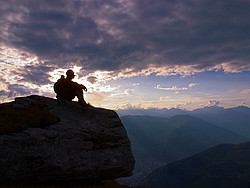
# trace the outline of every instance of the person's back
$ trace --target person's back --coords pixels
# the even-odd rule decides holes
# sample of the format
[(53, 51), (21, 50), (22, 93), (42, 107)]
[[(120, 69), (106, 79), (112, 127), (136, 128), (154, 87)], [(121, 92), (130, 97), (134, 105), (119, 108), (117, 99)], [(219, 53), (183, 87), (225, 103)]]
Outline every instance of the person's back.
[(66, 73), (67, 77), (61, 76), (61, 77), (54, 85), (54, 91), (55, 91), (57, 95), (56, 98), (60, 100), (64, 100), (71, 101), (77, 96), (78, 100), (78, 102), (82, 104), (86, 104), (86, 103), (83, 97), (83, 88), (86, 92), (87, 90), (87, 88), (83, 85), (76, 82), (73, 82), (72, 80), (75, 76), (73, 71), (72, 70), (68, 70)]

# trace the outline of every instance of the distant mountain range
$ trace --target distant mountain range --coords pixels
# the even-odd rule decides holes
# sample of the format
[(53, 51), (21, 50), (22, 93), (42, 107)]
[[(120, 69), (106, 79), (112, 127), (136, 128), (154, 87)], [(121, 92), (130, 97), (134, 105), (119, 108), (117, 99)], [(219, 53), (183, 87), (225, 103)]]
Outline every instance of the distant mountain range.
[(196, 153), (215, 145), (221, 143), (237, 143), (249, 140), (232, 132), (198, 118), (187, 115), (179, 115), (168, 118), (164, 118), (149, 116), (128, 116), (120, 117), (127, 131), (132, 144), (133, 149), (136, 156), (145, 157), (145, 155), (151, 157), (156, 158), (162, 161), (171, 162), (185, 157)]
[(250, 108), (244, 106), (240, 106), (235, 108), (231, 108), (225, 109), (221, 107), (215, 107), (207, 107), (202, 109), (198, 109), (191, 112), (192, 113), (189, 114), (202, 119), (220, 126), (224, 128), (234, 132), (245, 137), (246, 137), (250, 138)]
[(240, 106), (233, 108), (228, 108), (226, 109), (222, 107), (214, 106), (210, 106), (212, 107), (207, 107), (196, 109), (192, 111), (183, 110), (175, 108), (168, 109), (164, 108), (160, 109), (153, 108), (149, 109), (140, 109), (116, 110), (120, 117), (127, 115), (145, 115), (168, 118), (177, 115), (190, 115), (201, 119), (214, 124), (231, 131), (236, 133), (244, 137), (250, 138), (250, 108), (249, 108), (245, 106)]
[(136, 184), (153, 170), (166, 164), (174, 161), (179, 160), (197, 153), (216, 145), (224, 143), (238, 143), (248, 141), (249, 139), (219, 126), (189, 115), (177, 115), (170, 118), (147, 116), (124, 116), (120, 118), (126, 129), (132, 144), (132, 150), (136, 160), (136, 169), (133, 176), (122, 180), (122, 183)]
[(243, 113), (250, 114), (250, 108), (249, 108), (245, 106), (240, 106), (232, 108), (227, 108), (216, 106), (208, 106), (210, 107), (198, 108), (192, 111), (185, 110), (177, 108), (169, 108), (171, 109), (163, 108), (159, 109), (157, 108), (139, 109), (133, 108), (135, 109), (119, 109), (115, 111), (120, 115), (118, 116), (135, 115), (146, 115), (162, 117), (170, 117), (176, 115), (185, 115), (189, 113), (196, 112), (202, 112), (217, 113), (226, 110), (230, 110)]
[(234, 188), (238, 187), (247, 188), (250, 184), (250, 142), (234, 145), (226, 144), (218, 145), (195, 155), (182, 160), (171, 163), (163, 167), (159, 168), (154, 171), (146, 178), (140, 183), (142, 183), (148, 186), (156, 188), (201, 188), (220, 188), (224, 187), (229, 188)]

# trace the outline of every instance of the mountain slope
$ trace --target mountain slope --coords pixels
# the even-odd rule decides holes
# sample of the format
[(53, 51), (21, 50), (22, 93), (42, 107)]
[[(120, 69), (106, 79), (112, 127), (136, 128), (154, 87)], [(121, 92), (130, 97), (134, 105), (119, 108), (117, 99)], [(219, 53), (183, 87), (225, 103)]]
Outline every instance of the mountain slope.
[(176, 160), (194, 154), (212, 146), (221, 143), (237, 143), (248, 140), (222, 128), (212, 124), (200, 119), (187, 115), (181, 115), (179, 116), (175, 116), (169, 119), (165, 118), (154, 117), (148, 116), (130, 116), (120, 117), (128, 133), (130, 139), (131, 139), (133, 151), (135, 152), (135, 156), (144, 156), (144, 151), (147, 151), (147, 155), (158, 159), (164, 161), (168, 162)]
[(191, 187), (194, 188), (198, 187), (209, 188), (218, 188), (225, 187), (229, 188), (234, 187), (247, 187), (249, 181), (250, 173), (250, 142), (240, 144), (236, 145), (224, 144), (213, 147), (191, 157), (169, 164), (156, 170), (147, 177), (142, 183), (148, 186), (164, 188), (168, 187), (175, 188), (187, 188)]
[(133, 176), (121, 181), (123, 183), (135, 184), (155, 169), (164, 165), (167, 163), (182, 159), (202, 151), (217, 144), (228, 143), (238, 143), (248, 141), (246, 139), (222, 128), (197, 118), (187, 115), (182, 115), (178, 116), (175, 116), (171, 118), (166, 118), (147, 116), (128, 116), (120, 117), (131, 141), (132, 151), (136, 159), (136, 167)]
[(176, 115), (190, 115), (204, 120), (217, 125), (225, 129), (229, 130), (238, 134), (242, 136), (247, 137), (250, 139), (250, 108), (249, 108), (245, 106), (240, 106), (233, 108), (228, 108), (226, 109), (222, 107), (214, 106), (209, 106), (211, 107), (207, 107), (196, 109), (192, 111), (188, 111), (174, 108), (168, 109), (165, 108), (161, 109), (157, 109), (153, 108), (149, 109), (142, 109), (120, 110), (122, 109), (117, 110), (117, 112), (120, 116), (127, 115), (147, 115), (152, 116), (169, 118)]
[(246, 107), (242, 106), (241, 106), (234, 108), (224, 109), (220, 107), (208, 107), (201, 109), (197, 109), (189, 113), (192, 115), (199, 118), (215, 124), (221, 127), (236, 133), (242, 136), (250, 138), (250, 109)]

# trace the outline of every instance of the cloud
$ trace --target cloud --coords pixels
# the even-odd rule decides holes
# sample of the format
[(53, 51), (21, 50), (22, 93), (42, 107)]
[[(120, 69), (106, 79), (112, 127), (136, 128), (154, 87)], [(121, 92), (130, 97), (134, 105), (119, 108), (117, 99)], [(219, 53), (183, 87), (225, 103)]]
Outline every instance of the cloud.
[[(86, 85), (97, 101), (102, 97), (106, 97), (118, 87), (104, 81), (117, 80), (128, 77), (156, 75), (157, 76), (168, 76), (179, 75), (183, 77), (206, 71), (223, 71), (227, 73), (238, 73), (244, 71), (250, 71), (249, 61), (250, 57), (250, 38), (249, 1), (214, 1), (208, 0), (200, 1), (192, 0), (152, 1), (130, 0), (109, 1), (89, 0), (74, 0), (70, 1), (62, 0), (48, 1), (50, 0), (39, 1), (27, 0), (23, 1), (15, 0), (0, 1), (0, 79), (2, 78), (6, 88), (1, 89), (3, 95), (9, 92), (8, 85), (13, 89), (14, 85), (18, 92), (11, 93), (10, 96), (35, 92), (41, 88), (51, 88), (52, 82), (66, 70), (75, 66), (81, 68), (77, 80)], [(189, 89), (198, 84), (192, 83), (185, 87), (174, 86), (167, 88), (156, 86), (157, 89), (172, 91), (176, 93)], [(127, 94), (133, 94), (132, 90), (128, 90)]]
[(23, 95), (38, 94), (39, 93), (38, 89), (32, 89), (28, 87), (23, 85), (13, 84), (14, 85), (9, 85), (8, 88), (9, 92), (8, 93), (8, 97), (11, 98), (18, 96)]
[(250, 89), (246, 89), (248, 90), (244, 90), (240, 93), (243, 94), (249, 95), (250, 93)]
[(123, 101), (125, 97), (132, 96), (134, 95), (134, 89), (126, 89), (123, 91), (117, 91), (111, 94), (110, 97), (111, 98), (115, 101), (116, 99), (121, 100), (123, 99)]
[(213, 67), (211, 67), (207, 70), (213, 70), (217, 71), (222, 70), (227, 73), (239, 73), (245, 71), (249, 71), (250, 69), (250, 64), (239, 65), (237, 62), (224, 62), (222, 63), (217, 65)]
[[(117, 75), (125, 70), (131, 70), (123, 75), (130, 75), (140, 73), (147, 74), (146, 69), (151, 73), (156, 73), (161, 76), (178, 74), (187, 75), (206, 70), (217, 70), (221, 69), (227, 72), (238, 72), (249, 70), (250, 48), (249, 42), (250, 38), (248, 34), (250, 30), (249, 9), (250, 1), (212, 1), (208, 0), (200, 1), (176, 1), (135, 1), (131, 0), (123, 1), (39, 1), (25, 0), (27, 1), (7, 0), (1, 2), (0, 14), (0, 40), (2, 45), (37, 56), (39, 62), (44, 62), (49, 66), (57, 68), (66, 68), (73, 65), (81, 66), (86, 70), (92, 72), (97, 70), (104, 71), (110, 71)], [(42, 78), (40, 83), (45, 82)]]
[(55, 67), (51, 67), (44, 65), (40, 64), (42, 65), (28, 66), (27, 66), (17, 69), (19, 70), (13, 70), (12, 73), (21, 77), (23, 78), (18, 81), (21, 82), (30, 82), (34, 84), (41, 85), (43, 85), (51, 83), (48, 78), (50, 77), (49, 72), (53, 70), (54, 68)]
[(181, 88), (176, 87), (178, 86), (173, 86), (170, 88), (164, 88), (159, 86), (161, 85), (157, 85), (156, 88), (156, 89), (170, 91), (178, 91), (183, 90), (187, 90), (189, 89), (185, 87)]
[(125, 92), (125, 94), (130, 95), (130, 96), (134, 94), (134, 89), (126, 89)]
[(188, 89), (193, 87), (199, 84), (197, 83), (191, 83), (187, 86), (189, 87), (184, 87), (178, 88), (177, 86), (173, 86), (169, 88), (165, 88), (160, 86), (161, 85), (157, 85), (155, 88), (159, 90), (171, 91), (175, 91), (175, 94), (179, 94), (179, 91), (188, 90)]
[(129, 103), (128, 103), (124, 105), (117, 106), (117, 109), (129, 110), (133, 109), (137, 110), (138, 109), (144, 109), (142, 104), (140, 103), (137, 105), (133, 105)]
[(160, 97), (160, 101), (167, 101), (171, 99), (169, 96), (163, 96), (165, 97)]
[(195, 86), (200, 84), (197, 83), (191, 83), (187, 86), (190, 88), (194, 87)]
[(192, 102), (190, 101), (186, 101), (185, 103), (176, 105), (175, 108), (183, 109), (186, 110), (191, 104), (192, 106)]
[(135, 86), (139, 86), (141, 84), (139, 83), (135, 83), (131, 85)]
[(208, 103), (207, 107), (208, 106), (217, 106), (221, 103), (219, 101), (215, 100), (209, 100)]
[(6, 91), (2, 90), (0, 90), (0, 96), (7, 96), (8, 94)]
[(97, 79), (98, 78), (94, 76), (90, 76), (87, 78), (87, 82), (88, 81), (93, 84), (96, 83)]

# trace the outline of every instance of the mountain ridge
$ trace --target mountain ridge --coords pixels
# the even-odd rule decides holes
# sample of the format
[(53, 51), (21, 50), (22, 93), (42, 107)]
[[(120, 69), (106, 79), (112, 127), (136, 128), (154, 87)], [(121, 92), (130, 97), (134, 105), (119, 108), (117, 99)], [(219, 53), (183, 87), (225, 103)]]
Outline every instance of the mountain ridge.
[(171, 108), (173, 109), (138, 109), (140, 110), (133, 109), (132, 114), (130, 110), (117, 110), (117, 112), (121, 117), (125, 114), (129, 115), (149, 115), (159, 117), (164, 117), (169, 118), (176, 115), (190, 115), (194, 117), (196, 117), (214, 124), (245, 137), (250, 138), (250, 108), (249, 108), (245, 106), (240, 106), (233, 108), (226, 108), (215, 106), (210, 106), (212, 107), (207, 107), (196, 109), (192, 111), (188, 111), (179, 109), (178, 110)]
[(247, 187), (249, 182), (250, 172), (250, 141), (245, 143), (237, 144), (220, 144), (199, 153), (187, 158), (169, 164), (163, 167), (157, 169), (152, 172), (149, 176), (144, 179), (141, 183), (148, 186), (152, 186), (158, 188), (172, 187), (173, 188), (185, 188), (190, 187), (195, 188), (197, 187), (212, 188), (229, 187), (227, 188), (242, 187)]
[[(226, 108), (219, 106), (208, 106), (201, 108), (197, 108), (193, 110), (188, 110), (177, 108), (157, 108), (139, 109), (119, 109), (115, 110), (118, 114), (119, 116), (134, 115), (147, 115), (150, 113), (155, 114), (151, 112), (153, 111), (161, 117), (163, 116), (165, 117), (170, 115), (166, 115), (166, 113), (171, 112), (177, 112), (185, 114), (196, 111), (202, 111), (213, 112), (215, 108), (217, 111), (228, 110), (235, 110), (235, 111), (239, 110), (244, 112), (245, 113), (250, 113), (250, 108), (246, 106), (240, 105), (235, 107), (230, 108)], [(173, 114), (177, 115), (176, 113)], [(156, 115), (151, 115), (154, 116)], [(247, 111), (249, 112), (246, 112)], [(134, 113), (131, 113), (132, 112)]]
[(141, 178), (138, 174), (146, 174), (145, 171), (150, 171), (156, 166), (163, 165), (167, 163), (182, 159), (202, 151), (217, 144), (226, 143), (239, 143), (249, 140), (232, 132), (213, 124), (189, 115), (179, 115), (169, 118), (150, 116), (145, 115), (143, 116), (132, 116), (130, 115), (121, 117), (121, 120), (126, 129), (132, 144), (132, 151), (137, 161), (135, 175), (126, 179), (137, 182), (137, 180)]

